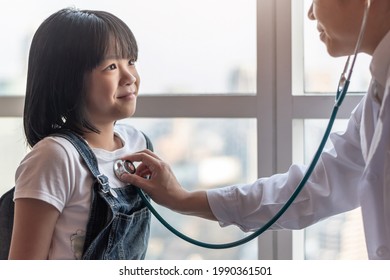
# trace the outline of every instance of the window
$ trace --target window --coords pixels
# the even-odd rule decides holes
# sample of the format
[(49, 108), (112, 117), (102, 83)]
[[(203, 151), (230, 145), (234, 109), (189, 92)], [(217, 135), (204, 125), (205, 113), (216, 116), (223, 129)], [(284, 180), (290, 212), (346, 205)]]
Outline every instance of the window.
[[(368, 259), (365, 242), (363, 226), (360, 208), (348, 212), (340, 214), (313, 225), (304, 230), (304, 253), (305, 259)], [(302, 147), (304, 159), (302, 160), (306, 163), (309, 164), (320, 142), (326, 126), (329, 121), (325, 119), (307, 119), (303, 120), (294, 120), (294, 129), (301, 132), (296, 135), (303, 135), (303, 139), (296, 137), (294, 143), (294, 147), (299, 145), (299, 143), (305, 143), (304, 147)], [(336, 121), (333, 127), (333, 131), (343, 131), (346, 127), (347, 123), (347, 119), (341, 119)], [(303, 124), (303, 128), (299, 126)]]
[[(162, 1), (152, 0), (146, 2), (141, 0), (109, 2), (98, 0), (92, 2), (83, 0), (74, 1), (64, 0), (58, 1), (42, 0), (26, 3), (19, 0), (2, 5), (0, 20), (2, 36), (7, 39), (7, 44), (3, 44), (0, 59), (3, 65), (0, 69), (0, 95), (19, 95), (24, 94), (27, 66), (28, 49), (33, 35), (41, 22), (52, 13), (62, 8), (74, 6), (81, 9), (98, 9), (110, 11), (125, 21), (133, 31), (138, 42), (140, 51), (137, 65), (142, 78), (142, 94), (255, 94), (256, 87), (256, 1), (248, 0), (243, 3), (233, 0), (204, 0), (194, 1), (166, 0)], [(14, 14), (18, 14), (17, 21)]]
[[(258, 178), (286, 171), (292, 162), (305, 162), (312, 156), (334, 102), (334, 93), (345, 58), (335, 59), (329, 57), (318, 37), (314, 22), (308, 20), (306, 15), (311, 0), (196, 0), (186, 1), (176, 0), (92, 1), (56, 1), (42, 0), (31, 2), (16, 0), (2, 4), (0, 11), (0, 35), (9, 40), (0, 46), (0, 120), (1, 130), (0, 151), (4, 157), (0, 163), (0, 175), (3, 179), (1, 193), (14, 184), (13, 178), (17, 165), (26, 152), (21, 122), (28, 48), (33, 34), (43, 19), (58, 9), (69, 6), (110, 11), (126, 21), (136, 36), (140, 50), (137, 66), (142, 79), (140, 96), (135, 117), (125, 121), (146, 132), (154, 143), (156, 152), (169, 162), (185, 188), (208, 188), (237, 183), (250, 182)], [(356, 212), (350, 212), (301, 231), (269, 231), (250, 243), (238, 248), (219, 251), (197, 248), (178, 239), (154, 220), (147, 259), (296, 259), (350, 258), (349, 251), (343, 251), (349, 244), (342, 244), (343, 235), (334, 235), (333, 227), (350, 226), (357, 221), (355, 231), (361, 231), (360, 217), (356, 217)], [(245, 235), (234, 227), (221, 228), (215, 223), (180, 215), (157, 206), (162, 215), (176, 227), (190, 236), (211, 243), (233, 241)], [(368, 56), (359, 55), (350, 88), (353, 93), (347, 96), (340, 110), (335, 129), (341, 128), (366, 89), (370, 77), (367, 72)], [(352, 237), (360, 243), (357, 257), (365, 258), (361, 235)], [(219, 170), (210, 175), (212, 168)]]

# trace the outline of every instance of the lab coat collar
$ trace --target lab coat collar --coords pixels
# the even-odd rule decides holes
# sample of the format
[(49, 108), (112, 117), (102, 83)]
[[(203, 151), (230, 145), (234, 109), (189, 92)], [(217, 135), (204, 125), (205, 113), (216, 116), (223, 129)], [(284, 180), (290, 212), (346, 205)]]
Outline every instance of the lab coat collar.
[(390, 47), (390, 30), (378, 45), (373, 54), (372, 59), (370, 66), (371, 76), (377, 81), (383, 89), (385, 87), (388, 76), (390, 61), (389, 51)]
[[(364, 218), (364, 224), (366, 235), (366, 241), (370, 258), (375, 259), (390, 259), (390, 173), (387, 171), (390, 170), (390, 111), (388, 110), (390, 107), (390, 59), (388, 52), (390, 48), (390, 31), (380, 43), (375, 51), (371, 62), (370, 69), (373, 79), (373, 84), (378, 83), (382, 88), (380, 109), (376, 122), (370, 122), (370, 118), (369, 113), (365, 119), (369, 121), (363, 131), (365, 133), (364, 138), (372, 137), (368, 153), (366, 159), (366, 167), (360, 182), (360, 198), (362, 210)], [(371, 89), (367, 99), (374, 98), (370, 95)], [(376, 119), (373, 115), (373, 120)]]

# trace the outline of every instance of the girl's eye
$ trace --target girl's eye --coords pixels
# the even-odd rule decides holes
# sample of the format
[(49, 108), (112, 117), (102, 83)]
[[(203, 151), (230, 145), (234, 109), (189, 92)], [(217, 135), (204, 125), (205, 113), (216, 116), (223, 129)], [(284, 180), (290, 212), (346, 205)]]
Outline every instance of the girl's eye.
[(115, 70), (117, 68), (115, 64), (112, 64), (110, 65), (105, 69), (110, 70)]
[(135, 65), (135, 63), (136, 61), (132, 59), (130, 60), (129, 60), (128, 64), (131, 65)]

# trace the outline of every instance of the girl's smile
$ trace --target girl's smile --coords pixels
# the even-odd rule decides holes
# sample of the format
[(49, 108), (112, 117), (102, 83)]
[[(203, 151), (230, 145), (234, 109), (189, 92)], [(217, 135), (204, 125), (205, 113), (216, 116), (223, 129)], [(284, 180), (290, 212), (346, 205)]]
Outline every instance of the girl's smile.
[(132, 116), (136, 108), (136, 102), (140, 80), (134, 61), (130, 59), (119, 58), (113, 55), (109, 55), (103, 62), (94, 69), (87, 77), (87, 113), (90, 119), (95, 121), (95, 125), (106, 123), (111, 124), (117, 120)]

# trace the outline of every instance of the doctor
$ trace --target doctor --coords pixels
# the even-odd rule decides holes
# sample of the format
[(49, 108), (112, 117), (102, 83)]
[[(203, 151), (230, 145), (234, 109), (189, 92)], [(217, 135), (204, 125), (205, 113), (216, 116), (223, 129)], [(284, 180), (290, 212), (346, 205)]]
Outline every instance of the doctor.
[[(333, 144), (332, 148), (323, 152), (308, 182), (289, 209), (277, 221), (271, 229), (302, 229), (325, 218), (360, 207), (362, 211), (368, 255), (370, 259), (390, 259), (390, 0), (372, 0), (368, 16), (365, 35), (359, 51), (373, 56), (370, 68), (372, 80), (367, 93), (352, 113), (345, 132), (341, 134), (331, 134), (330, 139)], [(150, 195), (154, 201), (173, 210), (184, 214), (193, 215), (217, 221), (223, 226), (235, 224), (245, 231), (253, 231), (265, 224), (284, 204), (290, 196), (305, 173), (307, 167), (293, 164), (286, 173), (274, 175), (268, 178), (261, 178), (250, 184), (236, 185), (204, 191), (190, 192), (181, 187), (168, 165), (149, 150), (127, 156), (126, 160), (142, 162), (135, 175), (123, 175), (121, 180), (137, 185)], [(316, 20), (320, 38), (326, 46), (330, 56), (344, 56), (353, 54), (367, 0), (314, 0), (308, 12), (308, 17), (312, 20)], [(142, 178), (147, 174), (151, 176), (149, 180)]]

